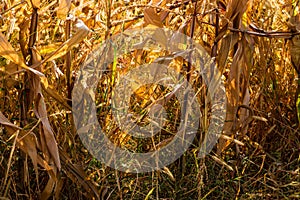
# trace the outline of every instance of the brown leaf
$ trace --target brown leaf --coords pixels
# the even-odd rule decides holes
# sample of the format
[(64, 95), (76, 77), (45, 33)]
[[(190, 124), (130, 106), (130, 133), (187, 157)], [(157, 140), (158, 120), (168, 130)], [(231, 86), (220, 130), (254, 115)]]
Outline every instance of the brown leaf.
[(47, 88), (46, 88), (42, 86), (44, 91), (50, 96), (53, 98), (59, 103), (65, 107), (66, 109), (71, 110), (72, 110), (72, 109), (65, 99), (52, 88), (52, 86), (50, 86)]
[(45, 187), (41, 195), (40, 199), (46, 200), (49, 199), (54, 188), (56, 181), (53, 177), (49, 176), (49, 179), (46, 186)]
[(144, 19), (145, 21), (144, 26), (148, 26), (146, 25), (151, 24), (161, 28), (163, 27), (163, 24), (162, 24), (160, 16), (157, 14), (153, 8), (145, 8), (144, 11)]
[(300, 36), (298, 35), (296, 36), (294, 36), (291, 41), (290, 44), (291, 59), (293, 66), (298, 74), (300, 74)]
[(219, 51), (218, 60), (218, 65), (221, 72), (223, 72), (224, 69), (229, 55), (230, 49), (232, 49), (235, 44), (237, 43), (238, 39), (238, 34), (232, 33), (231, 33), (227, 35), (222, 39), (221, 46)]
[[(239, 80), (240, 72), (240, 67), (243, 63), (242, 52), (243, 54), (242, 47), (239, 42), (239, 45), (237, 51), (234, 56), (229, 75), (227, 82), (228, 82), (227, 87), (226, 93), (227, 97), (226, 118), (223, 129), (224, 134), (229, 136), (233, 134), (233, 130), (237, 127), (236, 120), (236, 112), (238, 104), (240, 100), (239, 91), (240, 93), (240, 84)], [(222, 138), (221, 137), (218, 144), (217, 153), (219, 154), (227, 148), (231, 142), (230, 140), (226, 140)]]
[[(171, 0), (155, 0), (151, 1), (152, 3), (152, 5), (164, 7), (167, 5), (165, 4), (168, 4), (172, 2)], [(164, 10), (162, 11), (158, 14), (160, 18), (160, 21), (163, 22), (168, 15), (169, 13), (170, 12)]]
[[(37, 146), (37, 140), (34, 134), (32, 133), (27, 134), (24, 138), (24, 132), (21, 132), (20, 136), (24, 139), (22, 140), (17, 139), (18, 145), (31, 159), (37, 176), (38, 176), (38, 170), (37, 165), (38, 161)], [(21, 128), (17, 126), (12, 123), (3, 115), (1, 111), (0, 112), (0, 124), (4, 125), (6, 128), (10, 136), (11, 136), (18, 130), (22, 130)]]
[(66, 151), (64, 151), (61, 149), (59, 149), (61, 158), (63, 163), (64, 163), (63, 168), (64, 166), (64, 171), (69, 178), (74, 182), (80, 182), (82, 186), (88, 193), (87, 195), (91, 198), (93, 198), (100, 199), (98, 190), (97, 189), (88, 178), (88, 177), (84, 170), (80, 167), (72, 163), (71, 160), (66, 153)]
[[(60, 171), (61, 167), (59, 156), (58, 147), (49, 121), (46, 107), (45, 103), (44, 98), (41, 91), (41, 81), (38, 76), (32, 76), (31, 79), (31, 86), (34, 96), (34, 111), (37, 118), (41, 120), (42, 126), (42, 130), (40, 130), (41, 138), (42, 150), (45, 155), (46, 155), (50, 154), (56, 165)], [(37, 53), (36, 51), (32, 51), (33, 56), (33, 63), (38, 63), (40, 58)]]
[[(38, 170), (36, 164), (37, 163), (45, 169), (46, 169), (51, 176), (54, 177), (56, 176), (56, 171), (54, 171), (53, 167), (49, 166), (45, 160), (37, 153), (37, 141), (34, 133), (25, 133), (22, 131), (20, 133), (20, 138), (24, 138), (23, 139), (19, 139), (17, 140), (19, 148), (30, 157), (33, 163), (36, 174), (37, 177), (38, 175)], [(3, 115), (1, 111), (0, 112), (0, 124), (4, 125), (6, 129), (9, 136), (11, 136), (18, 130), (23, 130), (19, 127), (17, 126), (12, 123)]]
[[(253, 45), (252, 38), (248, 36), (243, 35), (242, 39), (238, 43), (237, 49), (234, 49), (234, 54), (232, 64), (230, 67), (230, 71), (229, 76), (227, 82), (227, 89), (226, 93), (227, 97), (226, 120), (223, 130), (225, 135), (232, 135), (236, 131), (238, 126), (237, 121), (236, 114), (238, 105), (244, 105), (242, 104), (248, 105), (249, 101), (249, 91), (248, 87), (249, 81), (249, 70), (252, 65), (252, 57)], [(221, 39), (226, 33), (229, 23), (233, 24), (234, 28), (245, 28), (247, 25), (247, 17), (243, 14), (247, 11), (249, 0), (229, 0), (227, 7), (226, 13), (222, 23), (223, 25), (222, 29), (217, 37), (217, 41)], [(220, 52), (218, 58), (220, 68), (225, 68), (227, 58), (230, 52), (236, 44), (238, 39), (238, 34), (230, 33), (230, 35), (226, 36), (222, 41), (221, 47), (219, 51)], [(222, 138), (220, 138), (217, 150), (218, 154), (225, 150), (231, 142)], [(241, 113), (247, 118), (247, 114), (245, 110)], [(241, 22), (244, 15), (244, 25), (242, 21)]]
[(4, 71), (4, 73), (8, 74), (9, 75), (10, 75), (20, 70), (19, 66), (16, 64), (12, 62), (9, 63), (9, 64), (5, 66)]
[(9, 128), (14, 132), (17, 130), (21, 130), (21, 128), (16, 125), (12, 123), (5, 117), (1, 111), (0, 112), (0, 124), (1, 124)]

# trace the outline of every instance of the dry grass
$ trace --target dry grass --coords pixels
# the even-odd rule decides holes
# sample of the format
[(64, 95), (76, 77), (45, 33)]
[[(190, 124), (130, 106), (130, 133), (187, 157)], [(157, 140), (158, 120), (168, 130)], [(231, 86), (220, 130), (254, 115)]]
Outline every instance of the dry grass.
[[(3, 0), (0, 4), (0, 181), (0, 199), (206, 199), (300, 199), (300, 133), (298, 120), (300, 101), (296, 109), (296, 100), (300, 92), (297, 61), (297, 37), (291, 37), (299, 34), (299, 21), (289, 19), (298, 17), (298, 0), (292, 6), (289, 1), (283, 0), (257, 1), (236, 0), (208, 1), (158, 1), (111, 1), (42, 1), (37, 0), (25, 1), (15, 1)], [(205, 132), (204, 128), (200, 128), (194, 143), (182, 157), (163, 170), (150, 173), (135, 174), (120, 172), (105, 166), (90, 155), (82, 144), (76, 132), (71, 111), (71, 94), (78, 71), (89, 54), (94, 50), (106, 39), (127, 29), (146, 26), (150, 24), (182, 32), (190, 36), (207, 50), (216, 61), (224, 76), (228, 100), (227, 111), (227, 122), (224, 127), (224, 135), (212, 152), (203, 159), (197, 158), (201, 137)], [(169, 140), (176, 129), (176, 122), (180, 112), (177, 99), (173, 98), (166, 104), (169, 111), (169, 122), (162, 133), (152, 140), (137, 141), (120, 130), (112, 120), (110, 104), (112, 87), (120, 75), (142, 64), (148, 64), (160, 56), (166, 56), (167, 52), (153, 52), (149, 50), (131, 52), (118, 58), (116, 68), (112, 64), (99, 82), (96, 94), (99, 121), (105, 131), (116, 144), (137, 152), (144, 152), (154, 148), (158, 143)], [(156, 99), (169, 92), (150, 85), (138, 89), (131, 99), (133, 113), (140, 114), (149, 103), (150, 99)], [(197, 92), (199, 101), (203, 103), (206, 96), (206, 87), (201, 78), (194, 75), (194, 67), (179, 59), (172, 63), (176, 69), (188, 78)], [(201, 106), (201, 112), (205, 116), (205, 106)], [(209, 123), (209, 120), (201, 119), (201, 124)], [(74, 18), (67, 18), (68, 14)]]

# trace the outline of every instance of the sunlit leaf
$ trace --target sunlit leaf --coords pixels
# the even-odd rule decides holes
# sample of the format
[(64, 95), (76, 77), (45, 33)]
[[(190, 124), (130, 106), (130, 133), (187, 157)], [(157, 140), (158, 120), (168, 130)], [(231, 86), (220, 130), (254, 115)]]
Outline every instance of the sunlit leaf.
[(71, 0), (59, 0), (59, 6), (57, 11), (57, 15), (59, 19), (61, 19), (65, 20), (67, 16), (69, 11), (70, 11), (71, 4)]
[(78, 19), (75, 25), (77, 29), (77, 30), (73, 36), (68, 40), (61, 45), (58, 49), (49, 55), (41, 62), (33, 65), (32, 67), (36, 67), (44, 63), (45, 62), (53, 60), (61, 57), (67, 53), (73, 46), (81, 42), (90, 32), (89, 28), (85, 25), (83, 21), (79, 20)]
[(145, 198), (144, 200), (148, 200), (153, 192), (155, 188), (154, 186), (148, 193)]
[(18, 55), (18, 54), (11, 45), (2, 33), (0, 33), (0, 56), (1, 56), (15, 63), (21, 67), (25, 69), (30, 71), (39, 76), (44, 77), (44, 74), (38, 71), (27, 66), (21, 56)]
[(40, 8), (40, 0), (31, 0), (32, 4), (34, 8)]
[(62, 44), (62, 42), (58, 42), (56, 43), (52, 43), (48, 45), (44, 45), (40, 47), (39, 52), (41, 55), (48, 54), (49, 54), (57, 50)]

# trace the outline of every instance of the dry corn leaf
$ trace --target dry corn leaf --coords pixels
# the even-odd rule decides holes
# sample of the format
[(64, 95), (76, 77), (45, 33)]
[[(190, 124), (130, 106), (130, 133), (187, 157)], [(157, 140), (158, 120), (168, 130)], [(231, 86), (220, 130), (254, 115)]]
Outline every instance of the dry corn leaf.
[[(45, 103), (44, 98), (41, 91), (41, 84), (42, 80), (39, 79), (39, 77), (35, 75), (31, 77), (31, 85), (34, 96), (34, 111), (37, 118), (41, 120), (42, 124), (42, 130), (40, 130), (41, 138), (42, 150), (45, 155), (46, 155), (50, 154), (56, 165), (60, 171), (61, 167), (59, 156), (58, 147), (51, 127), (48, 118), (47, 109)], [(40, 58), (36, 51), (32, 51), (33, 57), (33, 63), (38, 63), (40, 59)], [(47, 88), (45, 85), (44, 86)]]
[(70, 11), (71, 5), (71, 0), (59, 0), (59, 6), (57, 12), (57, 17), (60, 19), (65, 20), (67, 16), (69, 11)]
[(63, 163), (64, 163), (64, 171), (69, 178), (74, 182), (80, 182), (82, 186), (88, 193), (89, 198), (93, 198), (100, 199), (98, 190), (97, 189), (92, 183), (92, 182), (88, 180), (88, 176), (87, 175), (82, 168), (80, 168), (72, 163), (71, 160), (66, 153), (66, 151), (64, 151), (61, 149), (59, 149), (61, 158)]
[(32, 161), (33, 165), (36, 175), (36, 179), (37, 183), (39, 183), (38, 178), (39, 175), (38, 170), (38, 166), (37, 166), (39, 162), (39, 158), (37, 150), (37, 140), (36, 135), (31, 132), (31, 133), (25, 136), (23, 140), (18, 140), (19, 145), (23, 147), (22, 149), (28, 154)]
[(63, 188), (65, 183), (65, 179), (64, 179), (60, 177), (57, 181), (56, 184), (54, 194), (54, 199), (60, 199), (59, 196), (60, 198), (61, 191)]
[(20, 69), (18, 65), (12, 62), (10, 63), (4, 67), (4, 73), (9, 74), (10, 75), (14, 73)]
[[(20, 137), (24, 139), (17, 139), (18, 145), (23, 152), (27, 154), (31, 159), (36, 173), (37, 183), (38, 181), (38, 171), (37, 164), (38, 164), (48, 171), (49, 175), (50, 175), (55, 178), (56, 174), (56, 173), (51, 166), (49, 166), (47, 162), (39, 155), (38, 154), (37, 139), (35, 135), (36, 134), (31, 133), (31, 132), (28, 134), (21, 131)], [(3, 115), (1, 111), (0, 112), (0, 124), (4, 125), (7, 130), (9, 135), (11, 136), (18, 130), (22, 130), (21, 128), (17, 126), (12, 123)]]
[(12, 123), (5, 117), (1, 111), (0, 112), (0, 124), (4, 125), (7, 128), (14, 132), (17, 130), (21, 130), (21, 128), (16, 125)]
[(228, 2), (226, 14), (226, 19), (230, 19), (230, 21), (232, 21), (237, 17), (241, 18), (241, 17), (246, 10), (248, 5), (248, 0), (231, 0)]
[(163, 24), (162, 24), (160, 16), (159, 16), (153, 8), (145, 8), (144, 11), (144, 22), (145, 20), (144, 26), (148, 26), (146, 25), (151, 24), (161, 28), (163, 27)]
[[(250, 70), (253, 64), (253, 60), (254, 42), (252, 38), (248, 35), (243, 35), (241, 44), (243, 47), (242, 61), (242, 65), (240, 66), (242, 79), (240, 81), (240, 96), (241, 100), (239, 103), (240, 105), (244, 105), (248, 106), (250, 102), (249, 82), (250, 80)], [(243, 127), (242, 131), (242, 135), (243, 135), (247, 132), (248, 124), (246, 123), (249, 123), (247, 119), (249, 116), (249, 110), (247, 109), (242, 109), (240, 115), (240, 123), (242, 123), (242, 127)]]
[(35, 74), (41, 77), (45, 77), (44, 74), (34, 69), (27, 66), (24, 61), (13, 48), (11, 45), (2, 33), (0, 33), (0, 56), (1, 56), (15, 63), (19, 66), (34, 73)]
[(45, 187), (42, 193), (41, 194), (40, 200), (41, 199), (46, 200), (50, 198), (51, 195), (55, 185), (56, 181), (53, 177), (49, 175), (49, 179), (46, 186)]
[[(237, 105), (248, 105), (250, 99), (248, 86), (249, 82), (249, 70), (252, 65), (252, 56), (253, 46), (252, 38), (248, 36), (243, 36), (241, 40), (238, 43), (238, 47), (234, 53), (232, 65), (231, 65), (229, 74), (226, 94), (228, 99), (226, 113), (226, 121), (224, 125), (223, 131), (225, 135), (232, 135), (234, 131), (238, 126), (236, 117)], [(226, 18), (223, 22), (223, 28), (220, 33), (217, 37), (219, 39), (223, 38), (223, 34), (225, 34), (229, 21), (235, 26), (239, 26), (233, 28), (244, 28), (242, 22), (242, 18), (247, 21), (247, 16), (243, 14), (245, 13), (248, 7), (248, 0), (230, 0), (227, 5)], [(219, 57), (219, 66), (223, 69), (226, 63), (227, 57), (230, 51), (234, 47), (236, 43), (238, 38), (238, 34), (236, 34), (236, 38), (232, 38), (234, 34), (231, 33), (230, 36), (224, 38), (222, 42)], [(218, 154), (225, 150), (231, 142), (230, 140), (225, 140), (224, 138), (220, 138), (217, 150)], [(243, 122), (248, 116), (248, 111), (244, 109), (241, 111), (240, 118)], [(247, 26), (246, 22), (244, 25)]]
[[(171, 0), (152, 0), (150, 4), (153, 5), (163, 7), (165, 7), (167, 3), (168, 4), (171, 3)], [(169, 13), (170, 12), (163, 10), (157, 15), (160, 17), (160, 21), (163, 22), (166, 17), (167, 17)]]
[(41, 46), (38, 50), (41, 55), (49, 54), (57, 50), (62, 44), (62, 42), (55, 42), (57, 43), (53, 43), (46, 45)]
[(28, 53), (28, 47), (27, 49), (28, 43), (27, 45), (28, 41), (28, 33), (30, 28), (30, 24), (31, 20), (29, 18), (25, 17), (24, 18), (20, 24), (19, 25), (20, 32), (19, 33), (19, 40), (21, 51), (24, 57), (26, 57)]
[[(227, 99), (226, 116), (226, 120), (224, 124), (223, 132), (225, 135), (229, 135), (229, 136), (233, 134), (233, 131), (237, 125), (236, 124), (236, 111), (239, 101), (239, 89), (240, 85), (239, 78), (240, 73), (239, 66), (243, 65), (242, 60), (242, 49), (241, 45), (239, 45), (237, 51), (234, 56), (229, 75), (228, 80), (228, 86), (226, 91)], [(231, 142), (230, 140), (226, 140), (222, 138), (221, 137), (218, 144), (217, 153), (218, 154), (219, 154), (225, 150), (229, 145)]]
[(233, 171), (235, 170), (223, 160), (222, 159), (212, 155), (211, 157), (218, 163), (226, 167), (228, 170)]
[[(223, 26), (222, 27), (217, 37), (216, 36), (216, 41), (218, 41), (225, 35), (229, 25), (229, 21), (230, 22), (232, 22), (236, 19), (234, 18), (239, 18), (240, 21), (241, 19), (241, 18), (245, 11), (246, 11), (249, 4), (248, 5), (248, 0), (229, 0), (228, 4), (227, 2), (225, 17), (222, 21)], [(237, 28), (236, 26), (235, 28)], [(233, 23), (230, 23), (231, 24)]]
[(176, 181), (172, 173), (169, 169), (170, 168), (164, 167), (163, 170), (164, 173), (168, 175), (170, 179), (174, 182)]
[(43, 89), (47, 94), (53, 98), (59, 103), (69, 110), (73, 110), (72, 109), (65, 99), (52, 88), (52, 86), (50, 86), (47, 88), (43, 87)]
[(32, 65), (32, 66), (30, 67), (35, 68), (46, 62), (59, 58), (66, 54), (73, 46), (80, 43), (90, 32), (89, 28), (84, 24), (84, 22), (78, 19), (75, 25), (77, 29), (77, 30), (73, 36), (68, 40), (61, 45), (58, 49), (49, 55), (43, 60), (42, 61)]
[[(27, 134), (24, 138), (24, 132), (21, 132), (20, 136), (24, 139), (22, 140), (17, 139), (18, 145), (31, 159), (33, 164), (36, 175), (38, 178), (38, 170), (37, 165), (38, 161), (37, 146), (37, 140), (34, 134), (32, 133)], [(22, 130), (21, 128), (17, 126), (12, 123), (3, 115), (1, 111), (0, 112), (0, 124), (4, 125), (6, 128), (10, 136), (14, 135), (14, 133), (18, 130)]]
[(238, 34), (233, 33), (229, 33), (229, 34), (225, 36), (222, 40), (220, 50), (219, 49), (218, 62), (219, 70), (222, 71), (225, 69), (226, 63), (229, 55), (230, 49), (232, 49), (234, 45), (238, 42)]
[(33, 8), (40, 8), (40, 0), (31, 0)]

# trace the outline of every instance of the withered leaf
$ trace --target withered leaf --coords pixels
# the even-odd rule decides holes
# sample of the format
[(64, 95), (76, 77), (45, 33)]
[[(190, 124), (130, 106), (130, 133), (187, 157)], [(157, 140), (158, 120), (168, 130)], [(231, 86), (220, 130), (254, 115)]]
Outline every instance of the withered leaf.
[(70, 11), (71, 4), (71, 0), (59, 0), (59, 6), (57, 12), (57, 17), (60, 19), (65, 20), (67, 16), (69, 11)]
[(144, 16), (145, 24), (143, 25), (148, 26), (146, 25), (151, 24), (161, 28), (163, 27), (163, 24), (162, 24), (160, 16), (157, 14), (153, 8), (145, 8), (144, 11)]
[(32, 72), (37, 75), (41, 77), (45, 77), (44, 74), (34, 69), (27, 66), (24, 61), (22, 57), (18, 55), (18, 54), (11, 45), (2, 33), (0, 33), (0, 56), (1, 56), (15, 63), (21, 67)]

